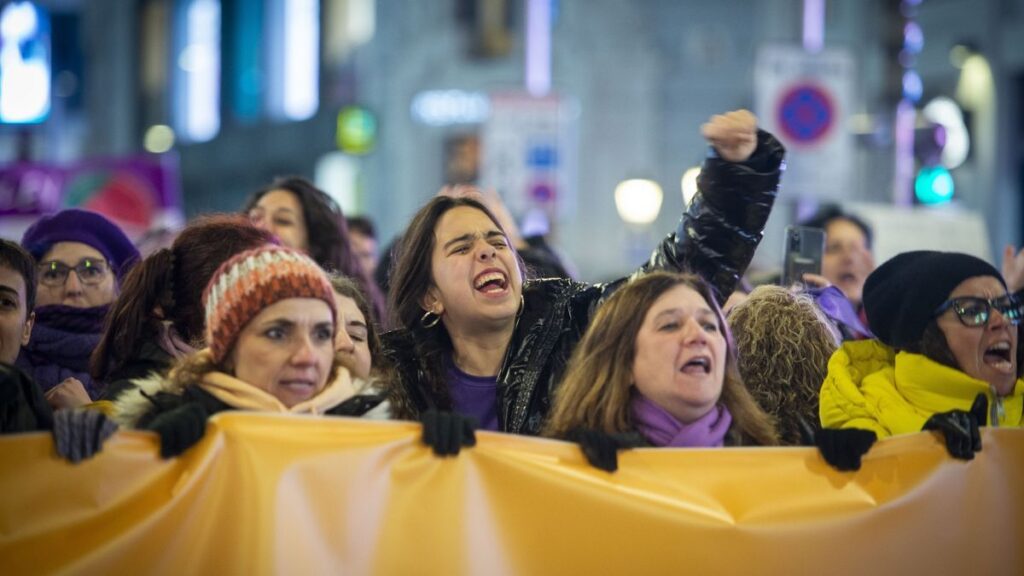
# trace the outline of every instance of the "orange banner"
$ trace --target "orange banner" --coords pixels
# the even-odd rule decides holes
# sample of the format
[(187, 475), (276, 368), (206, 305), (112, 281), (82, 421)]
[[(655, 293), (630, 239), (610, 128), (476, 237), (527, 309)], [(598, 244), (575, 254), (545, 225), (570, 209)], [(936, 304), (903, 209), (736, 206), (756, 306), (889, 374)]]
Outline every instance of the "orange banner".
[(0, 437), (0, 574), (86, 573), (91, 574), (293, 574), (318, 573), (397, 574), (607, 574), (645, 573), (870, 574), (1024, 574), (1024, 430), (984, 429), (984, 449), (972, 462), (952, 461), (933, 434), (918, 434), (885, 440), (873, 447), (859, 473), (835, 473), (809, 448), (757, 448), (626, 451), (620, 455), (620, 470), (612, 475), (588, 467), (573, 444), (480, 432), (477, 445), (454, 458), (438, 458), (420, 443), (416, 424), (226, 412), (214, 418), (203, 441), (179, 459), (159, 460), (155, 435), (120, 431), (96, 458), (76, 466), (55, 458), (50, 438), (42, 434)]

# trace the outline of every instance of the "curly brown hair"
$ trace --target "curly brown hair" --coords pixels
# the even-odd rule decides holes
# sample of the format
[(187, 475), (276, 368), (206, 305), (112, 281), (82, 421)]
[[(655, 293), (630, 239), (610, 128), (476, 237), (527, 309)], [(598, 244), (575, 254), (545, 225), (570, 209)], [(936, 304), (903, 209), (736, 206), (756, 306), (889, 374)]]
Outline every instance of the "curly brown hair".
[(757, 287), (746, 300), (733, 308), (728, 319), (735, 338), (739, 371), (750, 392), (763, 409), (776, 418), (783, 444), (801, 445), (800, 419), (813, 429), (820, 428), (818, 413), (820, 387), (826, 376), (828, 361), (840, 344), (836, 330), (809, 294), (792, 292), (783, 287), (766, 285)]

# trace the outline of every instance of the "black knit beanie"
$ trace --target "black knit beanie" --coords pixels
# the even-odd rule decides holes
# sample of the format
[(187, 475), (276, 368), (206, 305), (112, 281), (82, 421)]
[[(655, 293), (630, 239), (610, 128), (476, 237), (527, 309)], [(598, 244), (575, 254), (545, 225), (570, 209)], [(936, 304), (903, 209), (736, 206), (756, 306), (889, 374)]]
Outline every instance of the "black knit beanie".
[(936, 309), (944, 303), (955, 288), (966, 279), (979, 276), (994, 276), (1006, 287), (1000, 272), (990, 264), (976, 257), (962, 253), (929, 251), (914, 251), (899, 254), (881, 265), (866, 279), (863, 295), (863, 302), (869, 326), (879, 340), (894, 348), (901, 349), (913, 348), (920, 340)]

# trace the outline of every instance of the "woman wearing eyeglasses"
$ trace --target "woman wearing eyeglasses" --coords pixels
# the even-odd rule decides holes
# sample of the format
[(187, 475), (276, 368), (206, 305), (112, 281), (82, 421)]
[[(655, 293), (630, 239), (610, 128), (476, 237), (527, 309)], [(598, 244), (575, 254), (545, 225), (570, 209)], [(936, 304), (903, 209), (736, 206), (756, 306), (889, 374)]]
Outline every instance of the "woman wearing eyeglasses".
[(89, 374), (89, 357), (99, 341), (105, 316), (117, 294), (120, 280), (139, 256), (137, 250), (121, 229), (100, 214), (84, 210), (70, 209), (40, 219), (25, 232), (21, 243), (37, 260), (37, 281), (35, 323), (30, 341), (21, 351), (17, 364), (31, 375), (46, 394), (51, 404), (58, 409), (86, 404), (97, 395), (97, 386)]
[(829, 371), (820, 394), (820, 413), (823, 429), (817, 442), (828, 462), (842, 470), (856, 469), (875, 439), (929, 429), (941, 433), (951, 456), (969, 460), (981, 447), (978, 425), (1021, 427), (1024, 387), (1018, 329), (1022, 313), (1021, 300), (1010, 293), (998, 270), (986, 262), (967, 254), (927, 251), (901, 253), (878, 268), (867, 279), (864, 291), (864, 304), (870, 327), (878, 339), (846, 342), (830, 359)]

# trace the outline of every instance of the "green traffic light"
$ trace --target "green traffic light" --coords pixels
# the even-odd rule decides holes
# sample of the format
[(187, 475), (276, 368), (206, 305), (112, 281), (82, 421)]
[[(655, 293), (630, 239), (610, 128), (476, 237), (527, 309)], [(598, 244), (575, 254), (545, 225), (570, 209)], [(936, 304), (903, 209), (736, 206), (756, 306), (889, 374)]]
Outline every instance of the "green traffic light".
[(917, 199), (923, 204), (932, 205), (949, 202), (953, 197), (955, 189), (954, 181), (948, 169), (943, 166), (926, 166), (921, 168), (916, 177), (914, 186)]
[(356, 106), (347, 106), (339, 112), (337, 120), (337, 129), (336, 138), (339, 149), (350, 154), (361, 155), (370, 152), (375, 146), (377, 135), (377, 122), (375, 117), (371, 112), (364, 108)]

